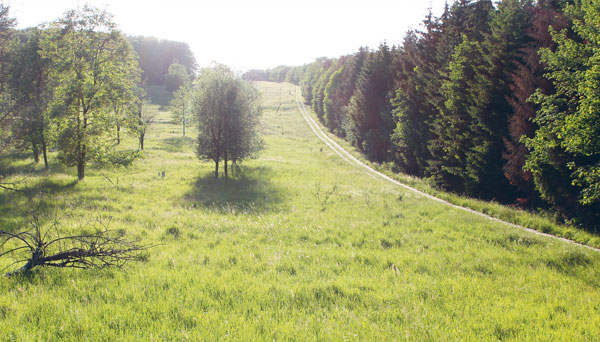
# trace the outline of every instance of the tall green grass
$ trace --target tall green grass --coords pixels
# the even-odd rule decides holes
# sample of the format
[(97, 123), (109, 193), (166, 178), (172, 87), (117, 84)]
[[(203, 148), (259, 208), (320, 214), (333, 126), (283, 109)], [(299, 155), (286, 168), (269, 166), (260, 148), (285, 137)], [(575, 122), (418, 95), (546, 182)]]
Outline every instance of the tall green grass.
[[(471, 209), (505, 221), (545, 233), (568, 239), (577, 243), (600, 249), (600, 232), (595, 231), (582, 227), (559, 223), (557, 219), (547, 211), (536, 212), (525, 210), (512, 206), (504, 205), (495, 201), (486, 201), (466, 196), (447, 192), (435, 187), (426, 179), (422, 179), (393, 171), (393, 164), (380, 164), (371, 162), (359, 151), (344, 140), (328, 132), (324, 126), (320, 125), (323, 132), (347, 151), (362, 162), (394, 179), (412, 187), (456, 205)], [(314, 112), (306, 108), (315, 121), (319, 122)]]
[[(169, 124), (169, 112), (160, 112), (163, 119), (149, 130), (145, 157), (128, 169), (89, 169), (85, 181), (76, 183), (76, 170), (54, 164), (47, 174), (20, 154), (11, 156), (13, 179), (24, 179), (24, 186), (44, 189), (46, 195), (38, 200), (49, 217), (58, 217), (64, 229), (74, 231), (100, 217), (114, 229), (123, 229), (130, 236), (157, 246), (147, 251), (144, 260), (121, 269), (87, 270), (40, 269), (27, 276), (0, 279), (0, 341), (190, 341), (319, 340), (352, 341), (577, 340), (600, 340), (600, 256), (596, 252), (525, 232), (435, 203), (371, 176), (341, 160), (312, 134), (295, 107), (292, 84), (256, 83), (263, 94), (265, 112), (262, 128), (268, 146), (258, 159), (243, 163), (235, 178), (215, 180), (211, 177), (213, 165), (196, 160), (193, 140), (181, 138), (180, 126)], [(21, 193), (0, 192), (0, 224), (10, 230), (25, 227), (31, 202)], [(134, 148), (133, 137), (118, 148)]]

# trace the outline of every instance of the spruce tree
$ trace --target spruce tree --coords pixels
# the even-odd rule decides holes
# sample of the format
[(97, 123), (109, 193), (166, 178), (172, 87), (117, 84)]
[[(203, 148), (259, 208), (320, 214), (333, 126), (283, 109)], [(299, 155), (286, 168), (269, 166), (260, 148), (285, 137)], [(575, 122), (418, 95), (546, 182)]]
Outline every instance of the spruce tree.
[(540, 48), (547, 48), (554, 49), (556, 45), (552, 39), (549, 31), (550, 27), (556, 30), (560, 31), (570, 26), (570, 22), (562, 13), (561, 8), (565, 6), (565, 1), (538, 1), (534, 8), (528, 8), (530, 25), (527, 29), (528, 40), (526, 44), (520, 51), (521, 58), (517, 62), (516, 68), (511, 74), (510, 85), (512, 92), (508, 99), (512, 109), (512, 114), (509, 120), (509, 136), (504, 138), (505, 150), (503, 157), (505, 161), (503, 168), (505, 176), (518, 191), (521, 198), (519, 202), (523, 205), (535, 205), (539, 203), (539, 194), (535, 189), (532, 173), (524, 168), (528, 154), (528, 150), (523, 141), (524, 138), (532, 138), (537, 128), (534, 120), (538, 106), (529, 100), (538, 88), (543, 94), (550, 94), (555, 92), (553, 85), (545, 76), (545, 66), (540, 60), (538, 52)]

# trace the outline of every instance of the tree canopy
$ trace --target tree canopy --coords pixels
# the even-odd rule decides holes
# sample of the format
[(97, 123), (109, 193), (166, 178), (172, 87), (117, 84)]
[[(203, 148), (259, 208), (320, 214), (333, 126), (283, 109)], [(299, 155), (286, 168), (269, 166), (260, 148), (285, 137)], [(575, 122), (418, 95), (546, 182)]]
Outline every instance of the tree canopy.
[(196, 116), (199, 124), (199, 131), (197, 141), (197, 154), (200, 159), (211, 160), (215, 162), (215, 178), (219, 177), (219, 164), (222, 159), (224, 163), (224, 175), (228, 177), (228, 161), (237, 162), (255, 155), (261, 148), (263, 144), (257, 129), (261, 112), (258, 92), (252, 85), (241, 79), (236, 77), (230, 69), (220, 64), (201, 71), (193, 91), (193, 112)]
[[(64, 17), (52, 23), (41, 45), (40, 55), (51, 62), (50, 81), (54, 89), (54, 95), (51, 104), (58, 136), (58, 148), (61, 153), (60, 158), (66, 165), (77, 166), (79, 180), (85, 178), (85, 166), (90, 160), (102, 158), (109, 150), (104, 141), (108, 127), (114, 122), (110, 96), (114, 89), (130, 90), (137, 84), (138, 72), (137, 62), (132, 47), (126, 39), (116, 28), (109, 13), (85, 5), (81, 10), (73, 10), (66, 13)], [(123, 91), (122, 95), (133, 93)]]
[(142, 80), (148, 85), (166, 85), (167, 77), (171, 65), (176, 64), (184, 66), (188, 75), (193, 75), (198, 67), (194, 56), (188, 44), (184, 42), (180, 42), (160, 39), (153, 37), (134, 36), (128, 38), (139, 58), (139, 64), (142, 71)]

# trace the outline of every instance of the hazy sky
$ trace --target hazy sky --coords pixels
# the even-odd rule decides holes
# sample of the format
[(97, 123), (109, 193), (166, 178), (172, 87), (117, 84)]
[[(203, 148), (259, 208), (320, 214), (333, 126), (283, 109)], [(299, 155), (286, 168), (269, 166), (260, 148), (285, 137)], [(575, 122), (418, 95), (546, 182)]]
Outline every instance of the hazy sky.
[(430, 6), (436, 15), (441, 13), (446, 0), (245, 0), (170, 0), (15, 0), (0, 0), (11, 7), (11, 15), (17, 18), (19, 29), (58, 19), (66, 11), (88, 3), (107, 10), (114, 14), (116, 22), (124, 33), (131, 35), (142, 35), (188, 42), (200, 66), (205, 66), (214, 61), (228, 65), (237, 70), (274, 67), (278, 65), (302, 65), (322, 56), (334, 57), (355, 52), (361, 46), (377, 47), (384, 39), (389, 45), (400, 44), (408, 28), (419, 28)]

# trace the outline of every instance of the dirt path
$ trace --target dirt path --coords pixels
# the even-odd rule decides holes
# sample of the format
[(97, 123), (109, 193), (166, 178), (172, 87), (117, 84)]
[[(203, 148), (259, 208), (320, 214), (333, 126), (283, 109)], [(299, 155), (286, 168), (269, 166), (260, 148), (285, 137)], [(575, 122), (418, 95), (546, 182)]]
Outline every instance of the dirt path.
[(599, 252), (600, 249), (578, 243), (561, 237), (537, 231), (533, 229), (505, 221), (474, 210), (473, 209), (456, 205), (444, 200), (433, 196), (424, 192), (402, 183), (382, 173), (375, 170), (352, 155), (330, 138), (326, 134), (315, 120), (309, 115), (303, 102), (301, 101), (299, 87), (296, 85), (296, 104), (301, 114), (315, 135), (321, 140), (339, 156), (347, 162), (362, 169), (369, 174), (375, 177), (379, 177), (383, 179), (429, 199), (452, 207), (461, 210), (486, 218), (490, 220), (502, 223), (512, 227), (524, 230), (537, 235), (551, 238)]

